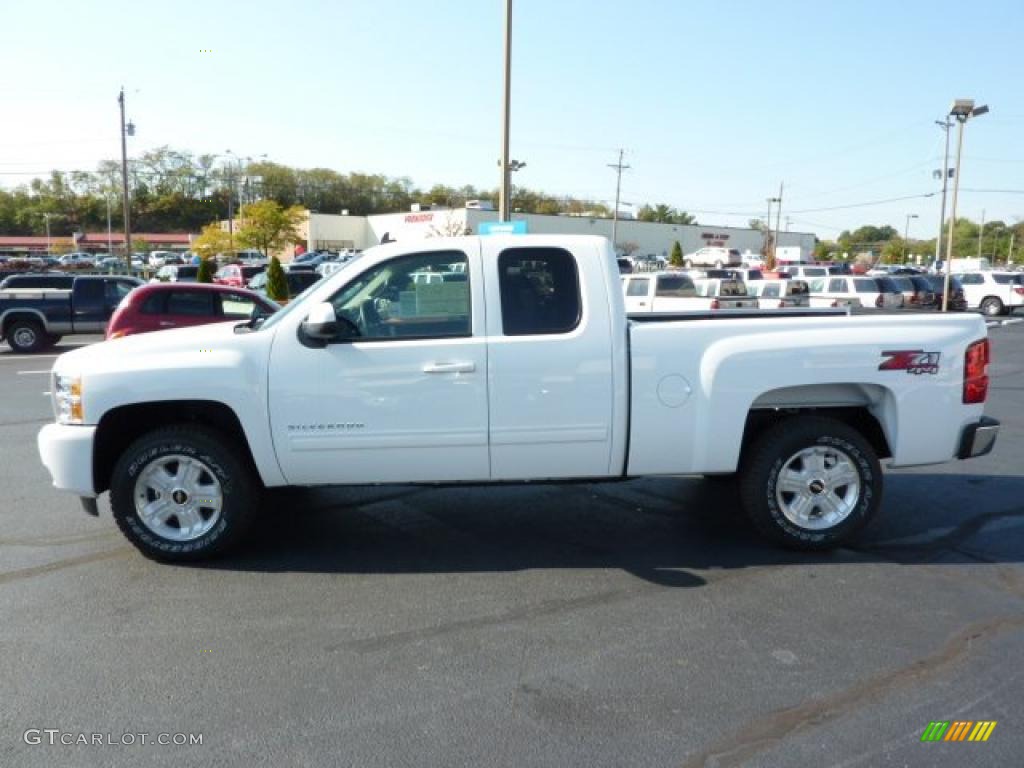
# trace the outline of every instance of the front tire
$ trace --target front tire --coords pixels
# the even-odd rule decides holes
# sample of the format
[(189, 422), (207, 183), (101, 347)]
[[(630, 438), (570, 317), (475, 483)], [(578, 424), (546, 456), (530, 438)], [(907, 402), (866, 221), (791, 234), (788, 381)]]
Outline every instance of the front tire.
[(244, 537), (258, 506), (260, 485), (245, 459), (220, 433), (203, 427), (178, 426), (159, 429), (143, 436), (130, 445), (118, 459), (111, 478), (110, 499), (113, 516), (124, 535), (145, 557), (164, 562), (185, 562), (206, 559), (226, 552)]
[(828, 550), (845, 544), (869, 523), (877, 512), (881, 500), (882, 484), (881, 466), (872, 447), (860, 433), (838, 420), (816, 416), (801, 416), (778, 423), (760, 435), (745, 454), (741, 468), (740, 495), (748, 517), (761, 534), (782, 546), (802, 550)]
[(36, 320), (15, 320), (7, 330), (6, 337), (9, 345), (16, 353), (29, 354), (42, 350), (46, 345), (47, 335), (42, 327)]

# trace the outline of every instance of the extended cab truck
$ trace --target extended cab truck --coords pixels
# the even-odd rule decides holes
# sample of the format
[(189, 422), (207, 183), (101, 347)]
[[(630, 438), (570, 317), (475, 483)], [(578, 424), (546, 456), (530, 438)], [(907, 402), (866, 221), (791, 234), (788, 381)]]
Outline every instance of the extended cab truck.
[(81, 276), (75, 278), (70, 290), (42, 288), (17, 288), (0, 291), (0, 339), (6, 340), (13, 350), (23, 353), (39, 352), (56, 344), (66, 334), (103, 333), (107, 322), (122, 299), (133, 289), (142, 283), (140, 279), (123, 276)]
[[(56, 421), (39, 432), (38, 449), (56, 487), (81, 497), (87, 511), (97, 514), (97, 496), (109, 490), (112, 514), (123, 532), (145, 556), (171, 561), (200, 559), (224, 550), (242, 537), (263, 488), (378, 483), (482, 483), (567, 479), (616, 480), (645, 475), (736, 474), (743, 504), (756, 529), (786, 546), (809, 549), (831, 548), (853, 537), (877, 512), (882, 492), (881, 457), (899, 466), (939, 463), (986, 453), (994, 443), (999, 424), (983, 416), (987, 387), (988, 340), (981, 316), (786, 316), (778, 310), (681, 319), (653, 314), (627, 319), (614, 253), (605, 238), (561, 236), (486, 236), (381, 245), (322, 281), (265, 322), (227, 323), (115, 340), (63, 354), (54, 364), (51, 385)], [(463, 282), (417, 282), (414, 273), (465, 273)]]

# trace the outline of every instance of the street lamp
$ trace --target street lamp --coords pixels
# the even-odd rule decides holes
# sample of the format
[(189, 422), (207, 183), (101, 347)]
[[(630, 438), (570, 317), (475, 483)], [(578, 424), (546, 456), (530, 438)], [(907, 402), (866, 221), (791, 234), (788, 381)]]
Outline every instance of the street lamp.
[(906, 264), (907, 249), (909, 230), (909, 224), (911, 219), (919, 218), (918, 214), (907, 214), (906, 216), (905, 233), (903, 241), (903, 246), (902, 263)]
[(944, 232), (948, 182), (950, 176), (949, 161), (949, 133), (952, 123), (947, 115), (942, 121), (934, 121), (938, 126), (944, 130), (945, 136), (945, 146), (943, 167), (941, 171), (935, 171), (934, 176), (937, 177), (941, 172), (942, 184), (942, 190), (940, 212), (940, 225), (938, 235), (936, 239), (935, 257), (936, 269), (942, 258), (942, 240)]
[(968, 119), (986, 114), (990, 109), (985, 105), (975, 107), (973, 99), (958, 99), (953, 102), (949, 115), (955, 118), (959, 124), (958, 133), (958, 143), (955, 170), (950, 224), (947, 242), (944, 287), (942, 312), (948, 311), (948, 300), (950, 288), (950, 265), (953, 255), (953, 232), (955, 228), (959, 183), (961, 176), (961, 166), (964, 126)]
[(512, 0), (506, 0), (504, 52), (504, 69), (501, 156), (499, 163), (501, 167), (501, 186), (499, 192), (499, 221), (510, 221), (509, 211), (511, 192), (511, 169), (509, 159), (510, 130), (511, 42), (512, 18)]
[(768, 210), (765, 222), (765, 257), (766, 263), (770, 256), (772, 260), (771, 267), (775, 268), (777, 266), (774, 262), (774, 258), (773, 251), (769, 251), (768, 247), (771, 240), (771, 207), (773, 203), (781, 203), (781, 197), (770, 197), (765, 199), (768, 204)]
[(127, 160), (127, 147), (126, 140), (128, 136), (135, 136), (135, 127), (133, 123), (125, 121), (125, 98), (123, 85), (118, 98), (120, 110), (121, 142), (122, 158), (122, 186), (125, 240), (125, 251), (126, 267), (131, 270), (131, 254), (132, 250), (131, 239), (130, 206), (128, 191)]
[(41, 214), (44, 218), (45, 222), (47, 242), (47, 256), (51, 258), (52, 254), (51, 234), (50, 225), (50, 218), (59, 214), (45, 212)]

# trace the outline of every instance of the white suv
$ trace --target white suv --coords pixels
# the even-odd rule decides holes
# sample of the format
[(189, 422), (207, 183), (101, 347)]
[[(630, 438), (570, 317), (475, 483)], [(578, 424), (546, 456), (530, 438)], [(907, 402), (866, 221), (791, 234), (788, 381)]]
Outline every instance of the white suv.
[(1009, 313), (1018, 308), (1024, 307), (1024, 274), (986, 271), (953, 273), (961, 281), (969, 309), (978, 309), (987, 316), (995, 316)]

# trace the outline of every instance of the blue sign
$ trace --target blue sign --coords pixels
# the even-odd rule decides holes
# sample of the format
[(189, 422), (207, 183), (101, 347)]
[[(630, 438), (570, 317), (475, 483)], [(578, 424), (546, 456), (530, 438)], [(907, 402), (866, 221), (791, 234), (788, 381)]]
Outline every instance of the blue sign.
[(527, 223), (524, 219), (506, 222), (494, 221), (484, 221), (479, 223), (478, 231), (480, 235), (517, 234), (527, 234)]

